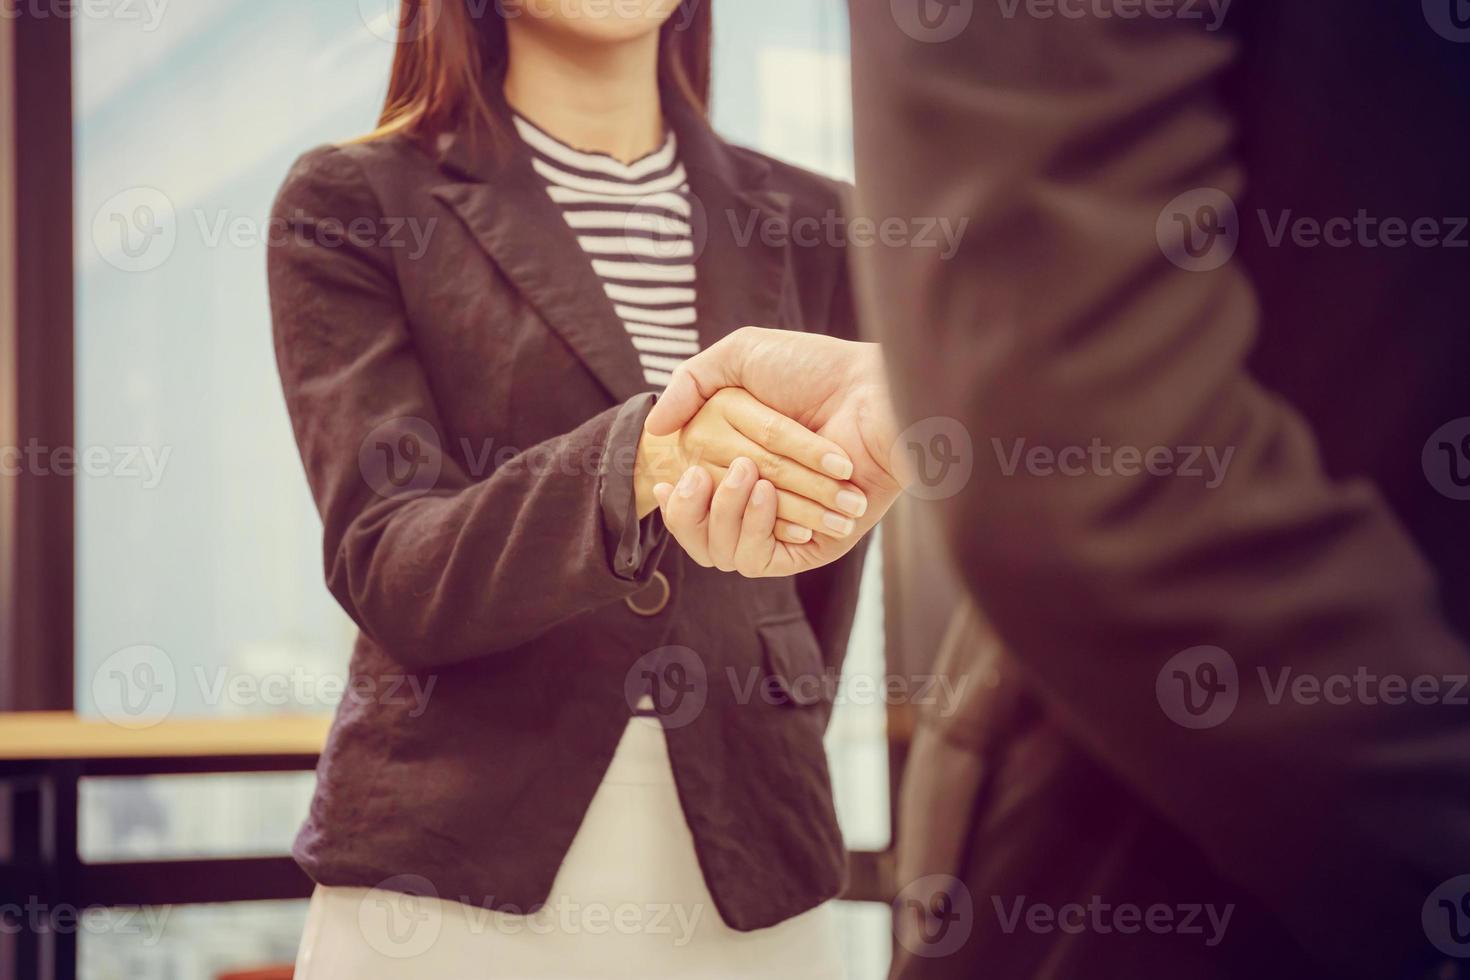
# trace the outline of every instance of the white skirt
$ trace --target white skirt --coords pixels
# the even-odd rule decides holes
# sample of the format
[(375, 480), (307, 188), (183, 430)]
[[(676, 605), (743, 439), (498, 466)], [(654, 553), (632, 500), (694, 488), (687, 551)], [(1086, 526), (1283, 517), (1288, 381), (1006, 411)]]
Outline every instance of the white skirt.
[(556, 878), (546, 906), (533, 916), (512, 915), (441, 899), (416, 898), (386, 890), (319, 886), (312, 898), (296, 966), (295, 980), (587, 980), (679, 978), (683, 980), (753, 980), (757, 978), (843, 980), (844, 975), (830, 903), (768, 929), (741, 933), (722, 923), (697, 863), (692, 838), (678, 800), (662, 726), (655, 718), (632, 718)]

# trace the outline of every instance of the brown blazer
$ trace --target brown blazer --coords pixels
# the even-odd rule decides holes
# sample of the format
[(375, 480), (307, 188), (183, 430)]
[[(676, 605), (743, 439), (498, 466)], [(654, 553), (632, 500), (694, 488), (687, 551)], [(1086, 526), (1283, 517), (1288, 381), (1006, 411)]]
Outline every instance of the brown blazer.
[[(632, 346), (581, 249), (518, 145), (496, 152), (483, 133), (447, 136), (432, 155), (397, 137), (307, 152), (289, 173), (273, 212), (282, 233), (268, 255), (276, 350), (289, 412), (324, 527), (327, 585), (360, 628), (345, 696), (318, 770), (317, 790), (294, 855), (317, 882), (419, 891), (487, 908), (526, 913), (542, 904), (638, 699), (651, 692), (666, 715), (670, 758), (701, 866), (722, 919), (739, 931), (771, 926), (839, 893), (846, 869), (821, 738), (831, 710), (821, 676), (840, 667), (852, 622), (862, 555), (795, 580), (752, 581), (695, 566), (667, 541), (655, 515), (640, 526), (632, 516), (632, 458), (651, 399)], [(852, 335), (854, 328), (844, 257), (840, 249), (787, 247), (779, 234), (742, 234), (839, 208), (839, 188), (826, 180), (721, 141), (693, 114), (672, 114), (697, 207), (699, 329), (704, 346), (746, 323)]]
[[(973, 438), (974, 478), (933, 509), (980, 615), (963, 627), (941, 670), (975, 678), (959, 711), (924, 721), (904, 792), (900, 886), (938, 875), (970, 903), (940, 942), (902, 946), (895, 973), (906, 980), (987, 976), (1009, 979), (1463, 976), (1470, 922), (1470, 710), (1465, 705), (1470, 607), (1470, 512), (1443, 471), (1438, 427), (1470, 416), (1469, 236), (1470, 58), (1454, 3), (1342, 4), (1238, 0), (1212, 29), (1213, 3), (1046, 5), (853, 2), (858, 193), (864, 214), (971, 220), (953, 261), (919, 249), (864, 249), (863, 310), (884, 338), (903, 415), (960, 418)], [(1096, 440), (1110, 448), (1207, 447), (1234, 455), (1219, 485), (1186, 476), (1127, 476), (1007, 466), (1017, 439), (1055, 452)], [(1280, 221), (1354, 219), (1361, 209), (1376, 220), (1433, 221), (1444, 247), (1273, 242)], [(1438, 703), (1272, 696), (1286, 669), (1290, 679), (1435, 678)], [(1207, 644), (1228, 653), (1236, 676), (1218, 672), (1196, 728), (1171, 721), (1172, 656)], [(1093, 902), (1177, 910), (1176, 928), (1056, 925), (1045, 913)], [(1239, 248), (1208, 236), (1210, 217), (1230, 223), (1208, 187), (1235, 199)], [(1186, 905), (1234, 909), (1217, 943), (1197, 907), (1186, 933)], [(1179, 219), (1195, 222), (1195, 254), (1172, 250)]]

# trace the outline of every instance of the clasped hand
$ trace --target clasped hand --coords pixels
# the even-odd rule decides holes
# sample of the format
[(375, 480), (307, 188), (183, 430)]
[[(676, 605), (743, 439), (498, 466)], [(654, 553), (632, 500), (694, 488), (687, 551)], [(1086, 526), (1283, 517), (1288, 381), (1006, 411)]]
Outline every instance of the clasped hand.
[(713, 395), (690, 421), (669, 436), (642, 435), (634, 481), (639, 517), (661, 508), (668, 525), (692, 559), (703, 566), (755, 576), (789, 574), (794, 558), (787, 549), (822, 548), (822, 540), (836, 541), (854, 536), (869, 505), (865, 493), (849, 480), (854, 466), (841, 447), (759, 402), (744, 389), (726, 388)]
[(901, 491), (900, 479), (889, 459), (896, 435), (876, 347), (818, 336), (745, 327), (682, 366), (651, 416), (640, 443), (635, 483), (640, 519), (658, 507), (669, 530), (695, 563), (752, 577), (786, 576), (820, 567), (845, 555), (879, 521)]

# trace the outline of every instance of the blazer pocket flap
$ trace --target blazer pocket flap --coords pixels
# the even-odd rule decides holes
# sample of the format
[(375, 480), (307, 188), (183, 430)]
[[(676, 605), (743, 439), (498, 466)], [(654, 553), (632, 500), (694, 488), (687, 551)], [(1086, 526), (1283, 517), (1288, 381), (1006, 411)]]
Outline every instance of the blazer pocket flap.
[(765, 669), (770, 683), (770, 691), (775, 701), (805, 706), (824, 701), (829, 683), (819, 642), (806, 618), (802, 617), (758, 624), (757, 628), (764, 650)]

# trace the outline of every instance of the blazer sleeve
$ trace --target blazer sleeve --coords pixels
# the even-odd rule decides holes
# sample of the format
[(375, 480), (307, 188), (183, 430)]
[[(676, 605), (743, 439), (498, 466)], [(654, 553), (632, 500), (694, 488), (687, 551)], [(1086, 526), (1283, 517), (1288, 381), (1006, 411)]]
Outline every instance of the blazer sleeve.
[(323, 526), (327, 585), (350, 617), (393, 658), (414, 670), (449, 664), (515, 647), (573, 617), (627, 597), (649, 583), (666, 543), (666, 535), (644, 548), (627, 548), (628, 529), (617, 522), (623, 494), (605, 492), (609, 481), (631, 484), (632, 460), (652, 396), (642, 395), (591, 418), (574, 430), (500, 461), (487, 478), (472, 479), (452, 451), (417, 353), (389, 251), (350, 233), (354, 223), (379, 226), (383, 212), (357, 162), (341, 149), (323, 148), (304, 155), (289, 174), (274, 206), (275, 227), (287, 230), (270, 244), (268, 266), (275, 349), (288, 410)]
[[(1195, 842), (1217, 870), (1270, 905), (1308, 951), (1346, 976), (1389, 976), (1431, 953), (1419, 917), (1433, 889), (1470, 865), (1470, 715), (1453, 705), (1298, 702), (1272, 695), (1282, 675), (1463, 678), (1470, 656), (1441, 613), (1434, 573), (1372, 485), (1330, 479), (1303, 417), (1250, 376), (1246, 364), (1260, 310), (1251, 280), (1239, 260), (1205, 272), (1175, 267), (1155, 239), (1170, 202), (1199, 187), (1242, 198), (1246, 176), (1237, 125), (1221, 97), (1240, 39), (1170, 21), (1006, 19), (988, 7), (950, 44), (906, 40), (882, 11), (854, 4), (855, 129), (865, 213), (968, 220), (957, 255), (916, 248), (865, 249), (863, 307), (881, 333), (903, 416), (958, 418), (973, 437), (974, 477), (938, 509), (968, 587), (1056, 718), (1080, 744)], [(1159, 680), (1172, 656), (1206, 645), (1226, 652), (1238, 675), (1193, 676), (1238, 692), (1233, 712), (1207, 727), (1182, 727), (1165, 714)], [(1086, 470), (1063, 476), (1056, 456), (1015, 454), (1090, 447), (1176, 450), (1175, 464), (1204, 447), (1232, 457), (1220, 480)]]

